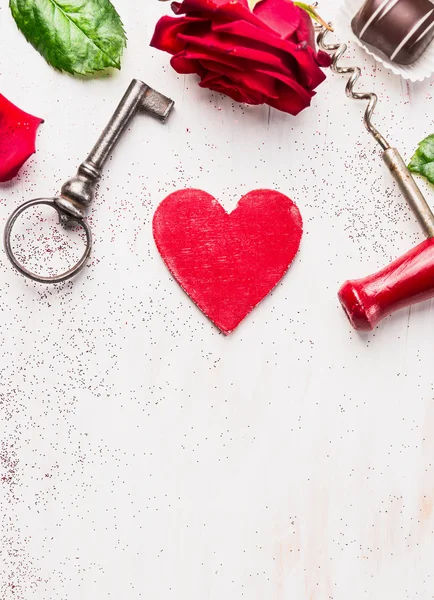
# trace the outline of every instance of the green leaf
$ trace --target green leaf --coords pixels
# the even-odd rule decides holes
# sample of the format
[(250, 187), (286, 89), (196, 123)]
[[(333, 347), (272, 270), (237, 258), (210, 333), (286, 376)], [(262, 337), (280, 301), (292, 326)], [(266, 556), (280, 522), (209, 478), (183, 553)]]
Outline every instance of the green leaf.
[(434, 183), (434, 162), (430, 162), (423, 166), (421, 170), (421, 174), (431, 183)]
[(428, 161), (434, 160), (434, 135), (430, 135), (421, 142), (420, 143), (418, 149), (420, 155)]
[(408, 166), (409, 170), (412, 172), (420, 174), (428, 179), (432, 183), (434, 184), (434, 134), (432, 134), (419, 143), (419, 145)]
[(424, 159), (416, 152), (412, 158), (408, 166), (409, 170), (412, 172), (416, 173), (420, 173), (422, 168), (423, 167), (425, 163), (425, 159)]
[(10, 9), (18, 27), (26, 38), (45, 59), (49, 64), (59, 70), (82, 75), (99, 71), (109, 67), (120, 69), (120, 60), (127, 41), (121, 19), (109, 0), (10, 0)]

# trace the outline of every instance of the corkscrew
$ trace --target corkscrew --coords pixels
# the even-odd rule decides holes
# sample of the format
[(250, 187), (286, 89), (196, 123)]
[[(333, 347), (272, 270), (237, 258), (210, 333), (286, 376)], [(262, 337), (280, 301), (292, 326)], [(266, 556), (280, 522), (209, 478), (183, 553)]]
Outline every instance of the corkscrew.
[(340, 66), (340, 60), (347, 50), (347, 44), (326, 44), (325, 39), (329, 31), (321, 26), (317, 40), (319, 47), (331, 55), (332, 60), (331, 69), (335, 74), (351, 74), (346, 86), (346, 95), (352, 99), (369, 101), (364, 116), (364, 123), (366, 128), (382, 148), (382, 158), (398, 185), (402, 193), (428, 239), (423, 242), (376, 274), (361, 279), (345, 282), (338, 292), (339, 299), (353, 327), (358, 330), (371, 330), (383, 318), (400, 308), (434, 297), (434, 215), (398, 150), (392, 147), (372, 124), (372, 119), (378, 99), (375, 93), (360, 92), (354, 91), (361, 73), (360, 67)]

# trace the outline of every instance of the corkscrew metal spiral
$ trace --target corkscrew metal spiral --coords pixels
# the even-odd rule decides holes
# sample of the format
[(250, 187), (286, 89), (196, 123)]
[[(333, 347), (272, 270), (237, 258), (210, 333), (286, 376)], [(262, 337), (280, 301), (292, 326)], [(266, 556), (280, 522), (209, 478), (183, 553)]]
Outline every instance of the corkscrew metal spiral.
[(371, 330), (385, 316), (397, 309), (434, 296), (433, 276), (434, 272), (434, 215), (398, 150), (391, 146), (372, 124), (372, 118), (378, 99), (375, 93), (359, 92), (355, 91), (355, 87), (361, 75), (361, 69), (356, 66), (340, 66), (340, 61), (348, 46), (344, 43), (326, 44), (325, 39), (331, 26), (324, 25), (316, 28), (318, 34), (317, 41), (320, 48), (329, 54), (332, 60), (331, 67), (332, 72), (350, 76), (346, 86), (346, 95), (352, 99), (368, 101), (364, 116), (365, 127), (382, 148), (381, 156), (428, 239), (408, 253), (375, 275), (362, 279), (345, 282), (337, 295), (352, 325), (359, 330)]
[(367, 100), (368, 104), (364, 116), (365, 127), (383, 149), (382, 158), (394, 178), (427, 237), (434, 238), (434, 215), (397, 149), (392, 147), (372, 124), (372, 118), (378, 99), (375, 93), (355, 92), (354, 89), (361, 74), (361, 68), (349, 66), (339, 66), (339, 62), (346, 51), (348, 46), (344, 43), (326, 44), (324, 40), (329, 31), (326, 27), (322, 26), (316, 30), (320, 32), (317, 38), (318, 46), (331, 55), (332, 60), (331, 69), (336, 74), (352, 74), (346, 85), (346, 93), (348, 97), (358, 100)]
[(339, 65), (340, 60), (347, 50), (347, 44), (343, 43), (326, 44), (324, 40), (329, 32), (324, 26), (317, 28), (318, 33), (317, 41), (320, 48), (330, 54), (332, 59), (331, 69), (334, 73), (341, 74), (352, 74), (346, 86), (346, 93), (348, 97), (358, 100), (365, 100), (369, 102), (365, 112), (364, 119), (365, 127), (384, 150), (390, 149), (390, 145), (387, 141), (372, 124), (372, 118), (378, 99), (376, 93), (355, 92), (354, 89), (361, 74), (361, 68), (349, 66), (344, 67)]

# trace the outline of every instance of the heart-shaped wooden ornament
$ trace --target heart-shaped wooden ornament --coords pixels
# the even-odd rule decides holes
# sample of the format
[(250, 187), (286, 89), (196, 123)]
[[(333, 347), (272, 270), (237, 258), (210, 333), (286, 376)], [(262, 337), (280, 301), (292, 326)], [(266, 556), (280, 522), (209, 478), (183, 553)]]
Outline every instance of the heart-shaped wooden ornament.
[(302, 234), (302, 220), (297, 206), (286, 196), (273, 190), (254, 190), (242, 197), (237, 206), (231, 213), (227, 213), (218, 201), (208, 193), (195, 189), (187, 189), (173, 192), (163, 200), (156, 210), (153, 220), (153, 234), (158, 249), (169, 270), (183, 289), (211, 321), (225, 334), (230, 334), (261, 300), (274, 288), (284, 275), (298, 251)]

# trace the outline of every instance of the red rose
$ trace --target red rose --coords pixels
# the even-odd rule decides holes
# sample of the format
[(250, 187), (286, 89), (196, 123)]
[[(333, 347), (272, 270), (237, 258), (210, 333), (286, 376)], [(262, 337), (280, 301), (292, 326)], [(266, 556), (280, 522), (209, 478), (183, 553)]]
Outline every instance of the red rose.
[(236, 101), (255, 105), (264, 103), (295, 116), (310, 104), (315, 88), (326, 78), (320, 67), (330, 66), (330, 57), (322, 51), (316, 52), (313, 26), (309, 15), (290, 0), (261, 0), (251, 12), (246, 0), (185, 0), (172, 3), (172, 10), (178, 17), (162, 16), (157, 25), (150, 45), (173, 54), (171, 65), (180, 74), (197, 73), (200, 77), (200, 86), (228, 95)]

